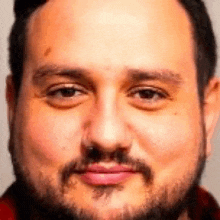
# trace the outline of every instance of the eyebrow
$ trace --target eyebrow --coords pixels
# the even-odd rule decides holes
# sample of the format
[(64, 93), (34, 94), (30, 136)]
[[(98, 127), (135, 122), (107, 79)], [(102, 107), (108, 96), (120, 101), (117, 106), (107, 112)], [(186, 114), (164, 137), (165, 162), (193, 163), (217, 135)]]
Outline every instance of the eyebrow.
[(143, 81), (146, 80), (156, 80), (161, 81), (167, 83), (174, 84), (179, 86), (179, 85), (183, 84), (184, 80), (182, 79), (181, 74), (175, 72), (167, 69), (151, 70), (130, 69), (129, 69), (128, 72), (129, 77), (130, 81), (137, 82)]
[(45, 79), (46, 78), (52, 76), (61, 76), (66, 77), (72, 79), (80, 80), (90, 82), (91, 84), (91, 77), (89, 77), (89, 72), (82, 68), (77, 68), (79, 67), (73, 68), (69, 68), (64, 66), (49, 65), (45, 65), (34, 71), (33, 79), (33, 83), (36, 84), (41, 84), (43, 79), (44, 81)]
[[(90, 72), (83, 68), (78, 67), (72, 68), (71, 68), (64, 66), (49, 65), (45, 65), (34, 71), (33, 82), (38, 85), (44, 82), (45, 78), (56, 75), (61, 76), (63, 76), (71, 79), (80, 80), (90, 84), (91, 85), (93, 85), (91, 74)], [(177, 86), (181, 85), (184, 81), (182, 78), (181, 74), (180, 74), (168, 69), (160, 69), (156, 70), (146, 69), (148, 70), (130, 68), (126, 68), (126, 76), (130, 82), (137, 83), (143, 81), (155, 80), (171, 84), (177, 85)]]

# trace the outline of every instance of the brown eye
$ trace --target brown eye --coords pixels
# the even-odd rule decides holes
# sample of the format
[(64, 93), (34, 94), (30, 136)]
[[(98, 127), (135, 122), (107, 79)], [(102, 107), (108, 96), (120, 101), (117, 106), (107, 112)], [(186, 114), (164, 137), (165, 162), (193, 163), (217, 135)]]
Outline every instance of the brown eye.
[(88, 93), (86, 89), (81, 86), (73, 84), (67, 85), (69, 84), (64, 84), (66, 85), (56, 85), (49, 89), (46, 94), (47, 99), (46, 99), (49, 104), (55, 107), (64, 108), (70, 108), (78, 105), (84, 102), (88, 97)]
[(131, 89), (129, 93), (129, 102), (135, 107), (140, 109), (154, 111), (152, 110), (157, 110), (163, 107), (167, 102), (170, 99), (168, 93), (167, 93), (162, 89), (151, 87), (138, 87)]
[(140, 98), (147, 99), (151, 99), (155, 98), (159, 96), (159, 94), (152, 90), (142, 90), (138, 92), (140, 93), (139, 94)]
[(47, 94), (50, 96), (56, 96), (62, 98), (60, 97), (67, 98), (72, 97), (78, 95), (80, 95), (81, 92), (80, 91), (73, 88), (62, 88), (60, 89), (59, 89), (52, 91)]
[(157, 101), (157, 100), (165, 98), (167, 96), (164, 93), (155, 89), (137, 89), (137, 90), (132, 92), (133, 97), (141, 99), (144, 101)]

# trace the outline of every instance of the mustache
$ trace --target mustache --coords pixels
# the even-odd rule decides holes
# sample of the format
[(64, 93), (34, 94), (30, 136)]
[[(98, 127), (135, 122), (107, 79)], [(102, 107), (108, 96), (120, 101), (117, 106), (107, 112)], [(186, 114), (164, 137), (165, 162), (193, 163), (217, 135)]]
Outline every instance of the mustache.
[(87, 149), (83, 156), (75, 159), (68, 163), (60, 172), (60, 179), (62, 183), (62, 184), (66, 184), (71, 176), (75, 174), (81, 174), (85, 172), (89, 165), (96, 163), (108, 161), (114, 162), (122, 166), (127, 166), (131, 168), (134, 172), (138, 172), (142, 174), (144, 179), (145, 183), (148, 184), (153, 181), (153, 173), (152, 169), (143, 159), (139, 159), (133, 158), (127, 154), (128, 153), (122, 150), (123, 149), (118, 149), (113, 152), (108, 152), (100, 150), (99, 148), (92, 147)]

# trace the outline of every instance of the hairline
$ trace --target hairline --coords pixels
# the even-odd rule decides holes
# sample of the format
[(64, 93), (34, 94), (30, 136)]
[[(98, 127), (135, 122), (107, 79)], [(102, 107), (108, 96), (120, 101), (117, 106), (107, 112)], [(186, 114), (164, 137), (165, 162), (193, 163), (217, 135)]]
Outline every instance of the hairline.
[[(193, 56), (196, 69), (196, 75), (197, 85), (198, 97), (200, 100), (201, 105), (203, 102), (204, 95), (205, 89), (210, 81), (215, 75), (215, 73), (208, 79), (206, 84), (200, 85), (199, 79), (200, 79), (199, 72), (198, 57), (199, 47), (199, 43), (196, 34), (196, 25), (194, 24), (194, 20), (190, 12), (181, 1), (182, 0), (177, 0), (177, 1), (181, 7), (185, 10), (187, 18), (190, 24), (189, 29), (190, 27), (191, 38), (193, 46)], [(22, 67), (23, 65), (23, 70), (20, 77), (20, 84), (17, 91), (16, 97), (19, 97), (20, 89), (21, 88), (24, 74), (24, 65), (26, 61), (28, 54), (28, 35), (31, 21), (37, 12), (48, 3), (47, 1), (45, 2), (40, 4), (31, 12), (28, 15), (25, 19), (26, 22), (24, 27), (24, 31), (23, 38), (24, 36), (23, 49), (23, 60)]]

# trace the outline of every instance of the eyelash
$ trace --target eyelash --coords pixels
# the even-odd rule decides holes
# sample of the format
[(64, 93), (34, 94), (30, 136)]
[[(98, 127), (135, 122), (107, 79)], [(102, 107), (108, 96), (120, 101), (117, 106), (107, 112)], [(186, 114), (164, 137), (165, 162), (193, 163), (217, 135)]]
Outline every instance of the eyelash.
[(62, 85), (54, 85), (47, 90), (46, 93), (47, 103), (55, 107), (62, 108), (70, 108), (76, 106), (82, 102), (86, 97), (87, 91), (83, 87), (79, 85), (66, 84)]
[(63, 87), (55, 89), (52, 89), (54, 90), (48, 92), (47, 95), (53, 97), (57, 95), (59, 94), (57, 93), (61, 93), (63, 96), (61, 97), (69, 98), (77, 95), (74, 94), (77, 92), (85, 93), (83, 91), (72, 86), (70, 87)]
[(152, 87), (136, 87), (129, 92), (130, 102), (133, 106), (140, 109), (152, 111), (152, 110), (156, 110), (162, 108), (167, 102), (164, 101), (167, 99), (171, 99), (168, 93), (165, 91), (161, 89)]
[[(132, 90), (131, 91), (129, 96), (133, 96), (133, 97), (139, 93), (139, 98), (144, 100), (145, 99), (153, 99), (153, 97), (151, 97), (152, 96), (158, 95), (158, 99), (163, 99), (167, 97), (169, 95), (166, 92), (159, 89), (149, 87), (149, 88), (147, 87), (145, 88), (136, 88)], [(146, 95), (145, 96), (151, 96), (150, 97), (140, 97), (142, 96)], [(141, 93), (142, 91), (142, 95)]]

